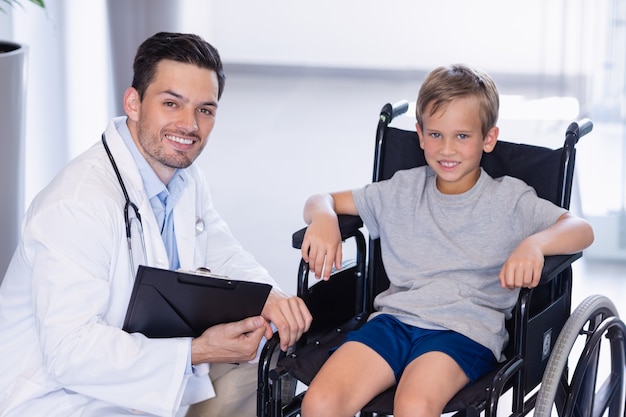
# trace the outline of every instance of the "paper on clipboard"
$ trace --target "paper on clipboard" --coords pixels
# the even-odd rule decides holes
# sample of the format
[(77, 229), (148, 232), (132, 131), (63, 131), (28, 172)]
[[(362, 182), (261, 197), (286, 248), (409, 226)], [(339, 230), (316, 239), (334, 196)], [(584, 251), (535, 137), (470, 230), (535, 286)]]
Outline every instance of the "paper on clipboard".
[(233, 280), (228, 278), (180, 271), (174, 271), (140, 265), (137, 274), (123, 327), (129, 333), (141, 333), (150, 338), (183, 337), (198, 337), (206, 329), (217, 324), (238, 321), (248, 317), (260, 315), (271, 288), (270, 284), (245, 281)]

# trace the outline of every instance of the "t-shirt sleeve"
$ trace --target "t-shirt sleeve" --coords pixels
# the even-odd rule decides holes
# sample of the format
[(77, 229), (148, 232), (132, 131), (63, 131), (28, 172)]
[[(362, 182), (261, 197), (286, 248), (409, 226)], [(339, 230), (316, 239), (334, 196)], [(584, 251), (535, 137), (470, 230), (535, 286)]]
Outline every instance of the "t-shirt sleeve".
[(375, 239), (380, 237), (381, 232), (380, 227), (390, 221), (390, 217), (395, 218), (398, 216), (392, 212), (397, 212), (399, 209), (397, 205), (400, 202), (412, 202), (419, 199), (424, 189), (428, 171), (424, 167), (412, 168), (414, 169), (401, 170), (397, 172), (389, 179), (369, 184), (359, 189), (353, 190), (353, 198), (358, 212), (368, 230), (370, 237)]
[(559, 217), (566, 213), (567, 210), (547, 200), (538, 197), (533, 189), (530, 186), (527, 191), (521, 195), (517, 202), (517, 207), (515, 211), (521, 217), (520, 221), (528, 227), (528, 233), (533, 234), (541, 231), (555, 224)]
[(358, 212), (371, 238), (375, 239), (380, 237), (380, 232), (377, 213), (379, 213), (382, 209), (382, 202), (379, 187), (380, 183), (371, 183), (362, 188), (356, 189), (352, 191), (354, 202)]

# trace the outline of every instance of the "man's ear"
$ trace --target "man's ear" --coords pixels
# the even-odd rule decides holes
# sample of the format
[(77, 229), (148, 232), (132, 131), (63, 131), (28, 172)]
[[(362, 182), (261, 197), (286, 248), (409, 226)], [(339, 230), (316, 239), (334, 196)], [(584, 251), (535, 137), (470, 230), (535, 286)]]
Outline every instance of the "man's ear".
[(141, 103), (138, 91), (134, 87), (129, 87), (125, 92), (123, 101), (124, 107), (125, 112), (130, 120), (135, 121), (139, 120), (140, 105)]
[(497, 142), (499, 133), (499, 129), (497, 126), (493, 126), (487, 133), (487, 134), (484, 139), (483, 144), (483, 151), (487, 153), (490, 153), (494, 148)]
[(418, 135), (420, 147), (423, 151), (424, 147), (423, 138), (423, 134), (421, 128), (418, 121), (417, 123), (416, 121), (416, 131)]

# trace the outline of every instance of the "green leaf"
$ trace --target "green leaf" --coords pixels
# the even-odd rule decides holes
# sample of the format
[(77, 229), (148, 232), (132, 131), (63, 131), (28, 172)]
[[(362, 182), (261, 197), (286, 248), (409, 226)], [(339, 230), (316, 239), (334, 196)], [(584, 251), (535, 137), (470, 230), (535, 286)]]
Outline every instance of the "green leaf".
[[(19, 0), (0, 0), (1, 3), (4, 3), (12, 7), (15, 5), (13, 4), (17, 4), (22, 7), (23, 7)], [(45, 5), (44, 0), (28, 0), (32, 3), (40, 7), (45, 8)], [(7, 12), (4, 8), (0, 6), (0, 12)]]

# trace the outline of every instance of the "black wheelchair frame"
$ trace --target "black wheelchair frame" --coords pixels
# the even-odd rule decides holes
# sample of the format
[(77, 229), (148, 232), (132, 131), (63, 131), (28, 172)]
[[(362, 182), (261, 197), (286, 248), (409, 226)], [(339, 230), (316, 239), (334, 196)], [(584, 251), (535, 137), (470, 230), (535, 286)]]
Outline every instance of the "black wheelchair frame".
[[(536, 417), (548, 417), (555, 409), (558, 416), (624, 416), (626, 347), (626, 328), (610, 300), (600, 295), (589, 296), (571, 315), (572, 263), (581, 257), (582, 253), (546, 257), (540, 285), (533, 289), (522, 289), (507, 326), (511, 340), (505, 350), (507, 360), (475, 383), (456, 394), (443, 411), (459, 416), (496, 416), (500, 400), (504, 393), (511, 392), (511, 416), (523, 416), (533, 411)], [(295, 393), (296, 381), (308, 385), (327, 357), (329, 349), (341, 343), (348, 331), (361, 325), (373, 309), (374, 296), (389, 286), (381, 259), (378, 239), (367, 242), (361, 230), (363, 223), (359, 217), (340, 216), (340, 227), (343, 241), (353, 240), (355, 244), (355, 258), (345, 262), (340, 271), (334, 271), (330, 280), (310, 284), (308, 266), (302, 259), (299, 266), (297, 291), (312, 312), (314, 319), (311, 329), (288, 354), (280, 353), (276, 336), (265, 345), (261, 353), (258, 376), (257, 415), (261, 417), (298, 416), (304, 392)], [(563, 147), (556, 150), (529, 145), (499, 141), (492, 153), (483, 155), (482, 166), (493, 177), (512, 175), (525, 181), (536, 189), (538, 195), (569, 209), (572, 189), (577, 141), (593, 129), (592, 121), (586, 119), (568, 125)], [(415, 133), (388, 126), (395, 117), (407, 111), (408, 102), (404, 101), (394, 105), (387, 103), (381, 111), (376, 134), (373, 182), (389, 178), (398, 170), (426, 164)], [(360, 416), (393, 415), (394, 387), (376, 397), (362, 409)], [(611, 373), (603, 383), (596, 381), (603, 335), (610, 341)], [(574, 343), (584, 338), (584, 348), (574, 372), (570, 372), (569, 359)], [(294, 233), (291, 246), (300, 249), (305, 228)]]

